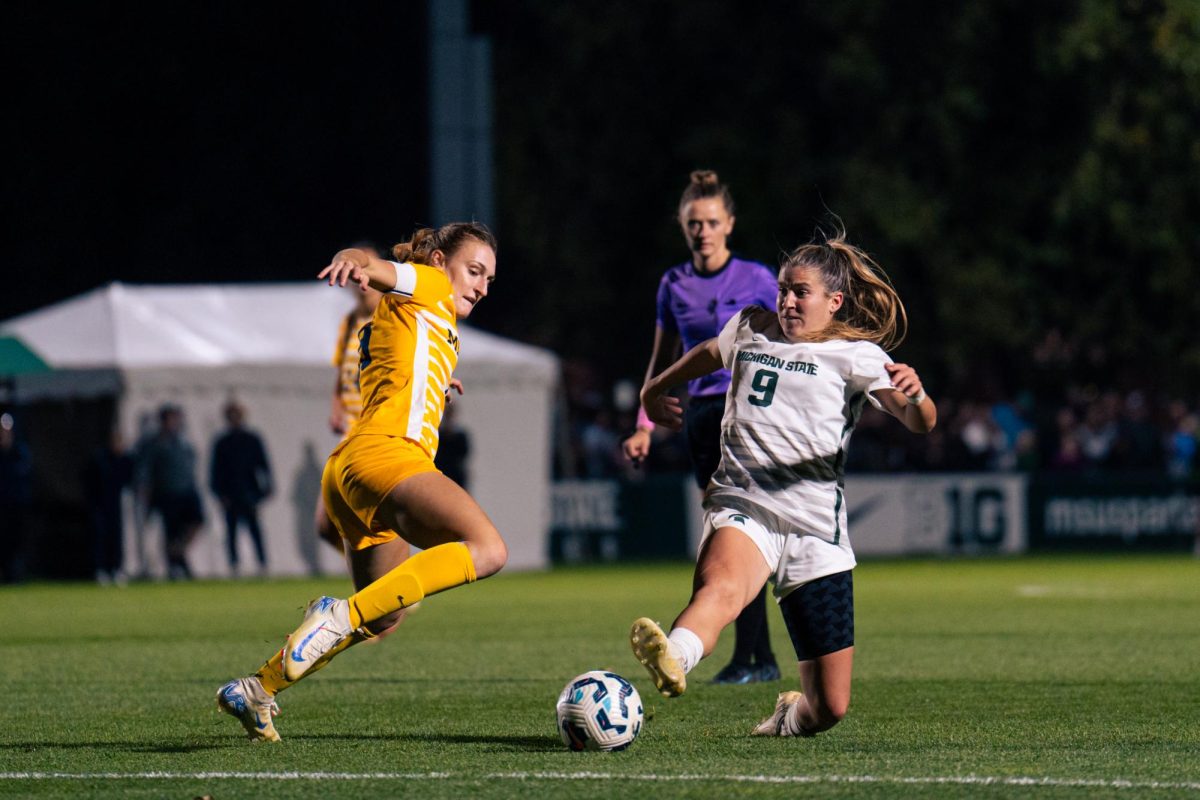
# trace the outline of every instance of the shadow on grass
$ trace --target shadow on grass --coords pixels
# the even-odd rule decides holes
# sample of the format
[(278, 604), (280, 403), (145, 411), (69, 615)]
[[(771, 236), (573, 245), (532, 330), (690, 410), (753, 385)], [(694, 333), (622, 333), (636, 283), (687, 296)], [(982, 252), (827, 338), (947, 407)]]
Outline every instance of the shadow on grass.
[[(430, 733), (416, 734), (373, 732), (369, 733), (307, 734), (284, 735), (284, 742), (325, 743), (332, 741), (364, 743), (394, 742), (411, 744), (490, 746), (493, 750), (521, 752), (541, 752), (560, 751), (563, 746), (557, 737), (543, 736), (446, 734)], [(151, 754), (186, 754), (246, 745), (245, 738), (240, 736), (221, 737), (210, 741), (165, 741), (161, 742), (96, 740), (63, 742), (51, 741), (0, 742), (0, 752), (29, 753), (56, 751), (95, 751), (103, 753), (121, 752)]]
[(20, 742), (0, 743), (0, 751), (33, 752), (48, 750), (95, 750), (101, 752), (119, 751), (137, 753), (182, 754), (226, 748), (228, 743), (172, 742), (164, 742), (156, 743), (111, 741), (99, 741), (47, 742)]
[(296, 741), (317, 742), (338, 741), (361, 742), (377, 742), (384, 741), (437, 744), (457, 744), (477, 746), (482, 745), (498, 745), (495, 749), (532, 752), (562, 751), (563, 745), (559, 738), (547, 736), (448, 734), (429, 733), (425, 734), (402, 734), (372, 733), (348, 734), (311, 735), (292, 735), (284, 738)]

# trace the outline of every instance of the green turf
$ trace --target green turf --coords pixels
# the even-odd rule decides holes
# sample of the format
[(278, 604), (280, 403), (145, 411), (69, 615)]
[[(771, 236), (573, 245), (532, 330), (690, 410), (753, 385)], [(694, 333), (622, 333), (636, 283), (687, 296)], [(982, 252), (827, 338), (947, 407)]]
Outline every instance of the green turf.
[[(857, 639), (853, 708), (841, 726), (810, 740), (750, 739), (746, 731), (771, 708), (776, 693), (795, 684), (791, 667), (782, 683), (720, 688), (706, 683), (729, 655), (731, 632), (691, 676), (688, 695), (670, 702), (657, 697), (626, 648), (627, 624), (641, 614), (669, 622), (689, 594), (689, 565), (573, 569), (502, 576), (430, 599), (389, 640), (350, 651), (329, 668), (281, 696), (280, 744), (248, 744), (236, 722), (215, 712), (213, 696), (219, 683), (257, 667), (297, 622), (303, 602), (321, 592), (345, 594), (345, 580), (138, 585), (122, 590), (80, 585), (41, 585), (0, 589), (0, 676), (5, 695), (0, 737), (0, 795), (26, 797), (530, 797), (583, 798), (635, 793), (649, 797), (1200, 797), (1200, 560), (1169, 557), (867, 562), (856, 571)], [(623, 754), (570, 753), (560, 744), (554, 725), (553, 702), (567, 678), (594, 668), (612, 668), (636, 681), (649, 717), (639, 740)], [(774, 609), (770, 617), (776, 650), (784, 658), (791, 648)], [(346, 773), (351, 779), (282, 778), (288, 772)], [(1068, 785), (984, 782), (1016, 778), (1055, 779)], [(12, 777), (17, 773), (64, 773), (61, 778)], [(256, 773), (262, 777), (200, 776), (212, 772)]]

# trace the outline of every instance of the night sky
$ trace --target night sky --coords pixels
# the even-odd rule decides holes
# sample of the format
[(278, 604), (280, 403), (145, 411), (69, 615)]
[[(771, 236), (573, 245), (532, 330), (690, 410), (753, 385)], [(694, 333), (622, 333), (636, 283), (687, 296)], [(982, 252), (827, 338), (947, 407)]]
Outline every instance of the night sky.
[(360, 2), (328, 5), (296, 15), (294, 6), (235, 3), (140, 4), (102, 3), (6, 3), (2, 12), (8, 93), (5, 212), (11, 290), (0, 295), (0, 320), (116, 280), (149, 283), (294, 280), (313, 276), (338, 247), (363, 238), (387, 243), (428, 219), (425, 3)]

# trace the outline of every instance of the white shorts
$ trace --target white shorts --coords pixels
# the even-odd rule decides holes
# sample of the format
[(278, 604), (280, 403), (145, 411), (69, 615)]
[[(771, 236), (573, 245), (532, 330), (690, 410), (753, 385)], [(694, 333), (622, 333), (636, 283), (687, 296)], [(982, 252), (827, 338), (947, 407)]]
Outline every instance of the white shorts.
[(849, 544), (833, 544), (814, 535), (784, 534), (769, 530), (745, 512), (723, 508), (714, 508), (706, 511), (701, 546), (720, 527), (734, 527), (745, 533), (758, 548), (770, 570), (776, 599), (780, 600), (799, 587), (818, 578), (852, 569), (857, 565)]

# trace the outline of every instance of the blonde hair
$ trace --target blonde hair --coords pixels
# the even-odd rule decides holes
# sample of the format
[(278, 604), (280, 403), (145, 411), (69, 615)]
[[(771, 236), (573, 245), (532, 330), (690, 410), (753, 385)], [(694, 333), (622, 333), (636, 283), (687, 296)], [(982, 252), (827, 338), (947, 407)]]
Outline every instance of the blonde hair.
[(717, 172), (710, 170), (696, 170), (691, 173), (689, 185), (683, 191), (678, 209), (679, 214), (682, 218), (685, 208), (691, 203), (698, 199), (719, 198), (722, 202), (725, 210), (730, 216), (734, 216), (735, 208), (732, 196), (727, 186), (720, 182)]
[(889, 352), (902, 342), (907, 332), (907, 316), (902, 302), (883, 269), (863, 251), (845, 241), (845, 232), (839, 228), (832, 237), (820, 230), (813, 241), (798, 247), (783, 257), (780, 269), (797, 268), (817, 269), (828, 293), (842, 292), (844, 300), (830, 324), (821, 331), (802, 337), (810, 341), (826, 341), (831, 339), (864, 340), (873, 342)]
[(392, 255), (397, 261), (430, 264), (433, 251), (440, 250), (448, 257), (452, 255), (469, 240), (475, 240), (490, 247), (496, 253), (497, 243), (494, 235), (484, 224), (475, 222), (457, 222), (444, 225), (437, 229), (429, 228), (418, 229), (408, 241), (397, 244), (392, 248)]

